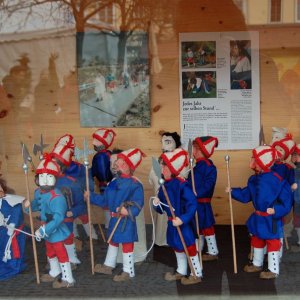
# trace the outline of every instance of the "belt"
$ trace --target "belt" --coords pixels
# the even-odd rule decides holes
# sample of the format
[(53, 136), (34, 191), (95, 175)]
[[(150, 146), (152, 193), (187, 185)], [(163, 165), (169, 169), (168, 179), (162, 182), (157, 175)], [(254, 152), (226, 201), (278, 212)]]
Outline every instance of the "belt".
[(198, 198), (197, 201), (199, 203), (210, 203), (211, 202), (211, 198)]
[(73, 217), (68, 217), (64, 218), (64, 221), (62, 222), (73, 222), (74, 218), (73, 220)]
[(269, 214), (266, 212), (259, 211), (255, 211), (255, 214), (261, 216), (266, 217), (270, 215), (271, 214)]

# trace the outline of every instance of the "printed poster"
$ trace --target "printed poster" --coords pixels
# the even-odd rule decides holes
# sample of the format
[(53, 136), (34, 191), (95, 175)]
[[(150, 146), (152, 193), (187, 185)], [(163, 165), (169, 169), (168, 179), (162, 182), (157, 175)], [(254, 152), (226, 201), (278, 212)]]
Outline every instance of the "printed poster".
[(218, 150), (251, 149), (259, 145), (260, 120), (259, 59), (259, 37), (258, 32), (207, 32), (205, 33), (179, 33), (179, 42), (180, 61), (179, 65), (180, 87), (180, 110), (181, 134), (183, 145), (187, 145), (189, 139), (207, 135), (217, 137), (219, 141)]

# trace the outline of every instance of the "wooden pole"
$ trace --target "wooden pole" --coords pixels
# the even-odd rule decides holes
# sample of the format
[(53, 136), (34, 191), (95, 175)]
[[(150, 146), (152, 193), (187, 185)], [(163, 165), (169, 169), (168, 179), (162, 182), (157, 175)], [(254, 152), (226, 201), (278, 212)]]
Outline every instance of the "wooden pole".
[[(31, 205), (29, 205), (29, 214), (30, 226), (32, 237), (33, 252), (34, 256), (35, 269), (37, 284), (40, 284), (39, 268), (38, 261), (36, 245), (35, 237), (34, 236), (35, 232), (34, 230), (33, 219), (32, 214)], [(25, 181), (27, 198), (30, 203), (30, 196), (28, 178), (28, 167), (26, 163), (23, 164), (23, 168), (25, 175)]]
[(122, 218), (122, 216), (121, 214), (118, 218), (118, 219), (109, 237), (107, 241), (108, 245), (109, 244), (118, 226)]
[(227, 176), (229, 192), (229, 202), (230, 210), (231, 228), (232, 241), (233, 253), (233, 259), (234, 269), (234, 273), (237, 274), (237, 263), (236, 254), (235, 235), (234, 227), (233, 214), (232, 202), (231, 193), (230, 175), (229, 170), (229, 162), (230, 158), (227, 154), (225, 157), (226, 164)]
[[(192, 263), (186, 246), (181, 230), (182, 229), (178, 226), (176, 226), (179, 236), (184, 248), (185, 253), (187, 257), (189, 266), (191, 270), (192, 274), (195, 279), (197, 279), (197, 277)], [(173, 220), (174, 219), (176, 218), (174, 211), (167, 193), (165, 186), (162, 183), (162, 189), (168, 204)]]
[(106, 239), (102, 228), (100, 223), (98, 223), (98, 227), (102, 238), (103, 242), (106, 242)]
[[(198, 239), (198, 252), (200, 264), (200, 265), (203, 269), (202, 260), (201, 244), (200, 231), (199, 226), (199, 222), (198, 211), (196, 210), (195, 216), (196, 228)], [(194, 172), (192, 164), (192, 160), (190, 157), (190, 166), (191, 172), (192, 188), (195, 195), (195, 196), (197, 195), (195, 185)]]
[(84, 162), (86, 173), (86, 188), (88, 193), (87, 206), (88, 213), (89, 229), (89, 238), (90, 244), (91, 262), (91, 266), (93, 276), (94, 274), (94, 266), (95, 268), (94, 261), (94, 254), (92, 236), (92, 225), (93, 227), (91, 220), (91, 213), (90, 194), (89, 184), (88, 171), (88, 166), (89, 164), (87, 160), (84, 161)]

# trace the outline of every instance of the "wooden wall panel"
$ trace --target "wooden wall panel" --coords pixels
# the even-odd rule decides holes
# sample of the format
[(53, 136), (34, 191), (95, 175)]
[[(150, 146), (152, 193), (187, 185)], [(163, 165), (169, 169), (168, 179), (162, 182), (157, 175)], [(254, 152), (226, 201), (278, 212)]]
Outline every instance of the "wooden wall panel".
[[(162, 69), (160, 73), (151, 75), (151, 105), (152, 109), (151, 128), (116, 128), (117, 137), (114, 146), (124, 149), (138, 147), (148, 154), (135, 174), (143, 182), (145, 190), (145, 208), (146, 222), (150, 222), (148, 202), (149, 198), (152, 194), (152, 188), (148, 182), (148, 176), (151, 166), (151, 157), (160, 155), (160, 131), (175, 131), (180, 132), (179, 113), (178, 32), (197, 32), (258, 30), (260, 34), (260, 67), (261, 89), (261, 116), (257, 116), (257, 120), (262, 119), (267, 143), (271, 140), (271, 126), (286, 127), (293, 133), (296, 140), (300, 141), (298, 94), (287, 95), (286, 89), (279, 80), (277, 68), (273, 56), (281, 56), (298, 55), (300, 46), (299, 27), (262, 28), (258, 27), (247, 28), (240, 12), (230, 0), (182, 1), (170, 1), (170, 9), (174, 15), (174, 24), (168, 27), (168, 32), (162, 28), (157, 40), (158, 46), (158, 53)], [(25, 180), (22, 169), (22, 164), (20, 140), (24, 141), (30, 149), (34, 143), (38, 142), (42, 132), (46, 143), (50, 143), (49, 151), (57, 138), (66, 133), (70, 133), (74, 136), (78, 146), (82, 147), (83, 137), (88, 137), (91, 144), (91, 136), (96, 128), (81, 128), (79, 121), (79, 103), (77, 91), (76, 74), (72, 72), (66, 80), (65, 87), (54, 93), (50, 92), (48, 86), (43, 86), (40, 91), (38, 103), (34, 111), (16, 106), (12, 103), (15, 99), (6, 99), (12, 107), (7, 116), (0, 119), (0, 159), (2, 163), (1, 172), (9, 184), (19, 194), (26, 195)], [(224, 191), (227, 185), (226, 166), (224, 159), (224, 155), (230, 155), (231, 186), (244, 186), (252, 173), (248, 166), (251, 153), (250, 149), (241, 151), (217, 151), (212, 158), (218, 169), (218, 178), (213, 203), (217, 224), (230, 224), (228, 196)], [(234, 216), (236, 224), (243, 224), (252, 210), (251, 205), (244, 205), (234, 202)], [(31, 171), (29, 175), (30, 189), (32, 195), (35, 188), (33, 181), (34, 175)], [(62, 111), (56, 115), (55, 111), (59, 105)]]

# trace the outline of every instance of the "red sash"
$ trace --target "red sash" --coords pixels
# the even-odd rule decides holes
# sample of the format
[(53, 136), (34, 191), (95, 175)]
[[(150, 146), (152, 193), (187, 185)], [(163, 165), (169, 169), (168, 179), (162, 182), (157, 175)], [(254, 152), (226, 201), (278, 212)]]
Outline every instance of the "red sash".
[[(20, 252), (20, 250), (18, 242), (16, 237), (21, 233), (19, 231), (15, 231), (14, 235), (12, 239), (12, 243), (11, 245), (13, 254), (13, 258), (15, 259), (19, 259), (21, 257)], [(22, 230), (24, 228), (24, 224), (22, 225), (18, 228), (16, 228)]]
[(197, 201), (199, 203), (210, 203), (211, 202), (211, 198), (198, 198)]
[(255, 214), (260, 216), (264, 216), (265, 217), (271, 215), (266, 212), (259, 211), (255, 211)]

